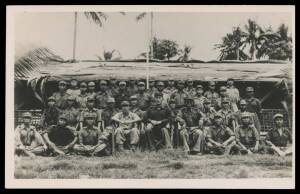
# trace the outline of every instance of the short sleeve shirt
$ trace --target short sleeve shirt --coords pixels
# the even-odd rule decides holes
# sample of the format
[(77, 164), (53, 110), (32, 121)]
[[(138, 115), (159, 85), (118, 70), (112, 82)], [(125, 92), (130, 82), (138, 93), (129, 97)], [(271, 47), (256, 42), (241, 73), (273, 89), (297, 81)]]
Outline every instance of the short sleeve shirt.
[(79, 106), (80, 109), (82, 110), (86, 108), (87, 100), (88, 95), (86, 94), (78, 94), (80, 95), (76, 96), (76, 101)]
[(189, 96), (187, 95), (189, 94), (184, 91), (178, 91), (176, 92), (171, 95), (171, 99), (174, 99), (175, 101), (176, 106), (177, 108), (181, 108), (185, 105), (185, 101), (184, 103), (186, 97)]
[[(129, 112), (128, 115), (126, 115), (122, 112), (120, 112), (116, 114), (112, 117), (112, 120), (116, 120), (115, 119), (123, 121), (129, 121), (140, 120), (140, 117), (136, 114), (132, 112)], [(132, 122), (131, 124), (122, 124), (120, 123), (119, 127), (126, 128), (132, 128), (133, 126)]]
[(229, 138), (235, 135), (233, 131), (229, 128), (225, 126), (222, 126), (218, 127), (214, 125), (210, 127), (209, 130), (207, 137), (210, 138), (211, 138), (215, 141), (219, 143), (223, 143), (224, 142)]
[(270, 141), (276, 146), (282, 147), (286, 147), (289, 141), (291, 144), (292, 140), (292, 137), (290, 132), (288, 128), (283, 127), (281, 133), (281, 135), (278, 129), (271, 129), (268, 133), (266, 139), (266, 140)]
[(26, 146), (30, 146), (34, 139), (37, 132), (36, 131), (35, 127), (30, 125), (29, 128), (26, 128), (24, 124), (22, 124), (18, 126), (17, 127), (15, 131), (15, 133), (18, 133), (18, 137), (21, 138), (17, 141), (21, 141), (22, 144)]
[(259, 141), (259, 135), (257, 129), (252, 125), (246, 127), (244, 126), (239, 126), (236, 130), (236, 139), (239, 143), (240, 142), (247, 147), (253, 147), (255, 145), (256, 141)]

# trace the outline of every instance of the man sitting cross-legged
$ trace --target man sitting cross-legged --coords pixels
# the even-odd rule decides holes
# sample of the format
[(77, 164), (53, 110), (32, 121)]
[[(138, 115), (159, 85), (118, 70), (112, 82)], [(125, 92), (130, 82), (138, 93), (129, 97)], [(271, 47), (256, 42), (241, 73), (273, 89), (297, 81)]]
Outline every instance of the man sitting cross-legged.
[(81, 155), (92, 156), (100, 156), (107, 155), (107, 152), (106, 154), (105, 149), (107, 146), (107, 137), (103, 135), (101, 131), (96, 127), (94, 126), (95, 122), (95, 120), (94, 115), (90, 114), (86, 114), (85, 117), (86, 126), (81, 129), (78, 133), (78, 144), (74, 144), (74, 152)]

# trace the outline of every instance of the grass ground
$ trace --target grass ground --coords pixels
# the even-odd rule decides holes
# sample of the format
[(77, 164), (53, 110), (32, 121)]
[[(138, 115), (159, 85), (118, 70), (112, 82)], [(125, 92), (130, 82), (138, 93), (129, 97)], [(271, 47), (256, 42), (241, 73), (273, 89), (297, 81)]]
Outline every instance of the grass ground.
[(187, 155), (179, 151), (172, 152), (168, 151), (161, 151), (153, 153), (142, 152), (120, 154), (113, 157), (95, 157), (91, 158), (80, 156), (39, 157), (34, 158), (24, 157), (16, 157), (15, 162), (15, 177), (21, 179), (42, 178), (40, 179), (57, 178), (68, 178), (72, 179), (83, 178), (275, 178), (292, 177), (292, 156), (284, 157), (265, 155), (229, 156), (217, 156), (213, 155), (193, 156)]

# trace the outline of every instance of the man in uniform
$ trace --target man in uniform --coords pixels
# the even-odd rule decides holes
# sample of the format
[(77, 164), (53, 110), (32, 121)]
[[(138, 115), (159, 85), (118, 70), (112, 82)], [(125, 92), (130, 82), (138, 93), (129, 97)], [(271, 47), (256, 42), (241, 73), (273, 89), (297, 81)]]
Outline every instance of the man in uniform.
[[(225, 86), (221, 86), (220, 89), (220, 94), (219, 98), (216, 99), (216, 103), (214, 109), (215, 107), (215, 110), (219, 111), (222, 107), (222, 102), (224, 98), (228, 98), (230, 100), (227, 96), (227, 88)], [(231, 103), (229, 102), (230, 109), (233, 110), (231, 106)]]
[(59, 107), (59, 110), (61, 110), (65, 109), (67, 101), (67, 99), (70, 95), (66, 93), (67, 85), (66, 87), (67, 83), (66, 82), (62, 80), (63, 81), (59, 81), (59, 86), (58, 84), (59, 91), (54, 93), (53, 94), (52, 96), (55, 100), (55, 104), (58, 109)]
[(115, 99), (110, 97), (110, 98), (107, 99), (107, 107), (102, 111), (101, 115), (101, 119), (103, 123), (103, 128), (106, 130), (110, 129), (109, 130), (111, 133), (111, 129), (113, 126), (113, 120), (111, 119), (113, 116), (119, 112), (119, 110), (115, 108)]
[(200, 120), (203, 116), (200, 110), (196, 108), (192, 107), (194, 106), (194, 100), (192, 96), (188, 96), (185, 100), (185, 107), (184, 107), (179, 111), (178, 115), (179, 123), (182, 129), (180, 131), (180, 137), (182, 144), (183, 142), (183, 150), (191, 154), (197, 154), (202, 153), (203, 149), (203, 144), (204, 136), (202, 130), (201, 132), (200, 124)]
[(80, 129), (82, 129), (85, 124), (84, 120), (85, 116), (85, 115), (90, 113), (93, 114), (95, 121), (95, 123), (98, 129), (100, 129), (101, 125), (101, 112), (97, 109), (95, 107), (95, 99), (93, 97), (89, 96), (87, 99), (87, 108), (84, 109), (80, 114), (79, 122), (80, 126)]
[(87, 95), (90, 97), (95, 98), (96, 93), (95, 92), (95, 82), (91, 81), (89, 83), (88, 81), (88, 86)]
[(168, 86), (163, 90), (163, 94), (164, 93), (168, 95), (168, 98), (170, 98), (171, 94), (177, 91), (177, 88), (175, 86), (175, 81), (173, 79), (169, 79), (168, 82)]
[(60, 115), (57, 125), (52, 125), (47, 128), (46, 129), (43, 134), (43, 136), (46, 142), (49, 147), (50, 151), (56, 155), (64, 155), (71, 152), (77, 140), (77, 134), (76, 129), (67, 125), (67, 119), (64, 115)]
[(193, 97), (196, 95), (196, 91), (194, 87), (194, 83), (192, 78), (188, 78), (186, 86), (187, 84), (187, 86), (184, 90), (184, 91)]
[(242, 154), (249, 154), (256, 153), (264, 151), (264, 148), (259, 144), (260, 138), (258, 132), (254, 125), (250, 123), (250, 116), (248, 113), (244, 113), (241, 115), (242, 121), (242, 125), (237, 127), (236, 132), (236, 142), (239, 149)]
[(222, 102), (222, 108), (218, 111), (219, 115), (220, 113), (224, 119), (224, 124), (228, 127), (234, 130), (234, 132), (237, 125), (235, 121), (235, 117), (234, 113), (230, 107), (230, 99), (226, 97), (227, 98), (223, 98), (221, 104)]
[(167, 100), (164, 99), (164, 94), (161, 92), (157, 91), (154, 95), (154, 98), (158, 100), (159, 102), (160, 100), (161, 105), (163, 108), (167, 108), (168, 106)]
[(163, 81), (158, 81), (157, 84), (157, 92), (154, 93), (154, 98), (155, 96), (155, 94), (161, 93), (162, 95), (162, 104), (164, 104), (164, 105), (168, 103), (169, 97), (169, 95), (168, 94), (163, 92), (165, 88), (165, 85)]
[(77, 96), (80, 94), (80, 90), (78, 88), (78, 81), (74, 78), (70, 80), (70, 86), (67, 90), (66, 92), (71, 95), (76, 97)]
[(74, 151), (78, 154), (89, 156), (100, 156), (106, 154), (104, 150), (107, 146), (107, 137), (103, 135), (103, 134), (98, 128), (94, 126), (94, 121), (95, 123), (94, 116), (91, 114), (86, 114), (85, 117), (86, 126), (82, 128), (83, 129), (78, 132), (78, 144), (74, 144)]
[(223, 118), (222, 114), (217, 113), (216, 115), (215, 113), (213, 125), (209, 127), (209, 130), (207, 135), (206, 136), (206, 152), (219, 155), (226, 154), (230, 154), (231, 149), (232, 149), (235, 144), (235, 135), (233, 131), (228, 127), (224, 125), (222, 120)]
[(129, 146), (132, 151), (135, 151), (138, 145), (139, 141), (140, 132), (138, 128), (137, 127), (137, 122), (141, 121), (141, 118), (136, 114), (130, 111), (130, 105), (128, 101), (124, 101), (121, 103), (122, 109), (122, 111), (114, 115), (112, 118), (119, 126), (116, 128), (115, 132), (116, 146), (117, 150), (121, 152), (124, 151), (124, 144), (125, 142), (129, 143)]
[(106, 80), (101, 80), (99, 84), (100, 84), (100, 88), (99, 86), (100, 91), (97, 92), (95, 96), (95, 100), (96, 106), (97, 108), (102, 110), (106, 108), (107, 104), (106, 103), (108, 98), (113, 96), (109, 93), (108, 89), (107, 82)]
[(24, 155), (33, 157), (37, 155), (41, 155), (46, 151), (47, 147), (43, 140), (43, 139), (39, 133), (37, 132), (35, 127), (31, 125), (31, 122), (32, 116), (30, 112), (25, 112), (23, 115), (23, 122), (22, 124), (17, 126), (15, 130), (15, 153), (18, 155)]
[(124, 81), (120, 81), (119, 84), (119, 92), (116, 96), (115, 98), (116, 102), (116, 105), (118, 109), (119, 109), (123, 108), (121, 106), (121, 102), (125, 100), (128, 101), (130, 97), (130, 96), (127, 90), (126, 86), (126, 82)]
[(139, 82), (138, 83), (138, 91), (136, 95), (136, 96), (138, 100), (138, 106), (141, 110), (145, 111), (148, 108), (149, 104), (150, 95), (147, 92), (146, 94), (146, 90), (145, 83), (141, 81)]
[(128, 88), (127, 88), (129, 96), (135, 95), (137, 93), (138, 89), (137, 85), (136, 84), (136, 79), (135, 81), (132, 77), (129, 82)]
[(289, 129), (285, 127), (283, 127), (283, 120), (284, 118), (282, 114), (275, 114), (273, 117), (273, 119), (275, 123), (275, 127), (269, 131), (266, 137), (266, 139), (267, 149), (268, 153), (275, 154), (275, 153), (281, 156), (284, 156), (292, 154), (292, 146), (287, 143), (292, 143), (292, 137), (291, 133)]
[(215, 110), (211, 105), (211, 100), (207, 99), (205, 99), (203, 103), (203, 109), (202, 114), (203, 112), (203, 118), (202, 116), (200, 123), (200, 127), (202, 124), (203, 128), (210, 127), (213, 123), (214, 116), (217, 112)]
[(76, 95), (76, 104), (78, 104), (79, 108), (80, 112), (81, 111), (86, 108), (88, 94), (87, 93), (87, 84), (85, 82), (81, 82), (83, 83), (80, 83), (80, 93), (77, 97)]
[(238, 110), (237, 104), (240, 100), (239, 90), (234, 86), (234, 80), (231, 78), (230, 77), (227, 81), (227, 87), (226, 96), (230, 99), (231, 103), (231, 105), (233, 109), (234, 112), (237, 112)]
[(75, 96), (69, 96), (67, 101), (67, 105), (65, 109), (61, 111), (61, 115), (62, 114), (66, 117), (68, 125), (75, 128), (76, 130), (79, 127), (78, 124), (80, 113), (79, 109), (75, 107)]
[(149, 80), (149, 90), (148, 88), (147, 92), (152, 98), (154, 95), (154, 94), (157, 90), (157, 89), (155, 85), (155, 81), (153, 80)]
[(195, 107), (202, 111), (203, 111), (204, 107), (203, 108), (203, 103), (206, 98), (203, 95), (203, 86), (200, 84), (199, 83), (196, 87), (196, 95), (194, 97), (194, 101)]
[(260, 100), (254, 97), (254, 91), (253, 87), (248, 87), (246, 88), (247, 96), (245, 100), (247, 101), (247, 111), (252, 113), (256, 113), (259, 119), (261, 119), (261, 104)]
[(209, 90), (204, 93), (204, 96), (209, 99), (211, 100), (211, 105), (215, 107), (216, 103), (216, 99), (219, 98), (219, 94), (215, 91), (215, 83), (214, 81), (210, 81), (209, 84)]
[(183, 107), (184, 107), (185, 103), (184, 105), (184, 100), (188, 95), (184, 90), (184, 82), (183, 80), (179, 80), (177, 85), (178, 87), (178, 91), (173, 93), (171, 96), (171, 99), (174, 99), (176, 104), (176, 108), (179, 109)]
[(109, 81), (109, 90), (113, 98), (114, 97), (118, 94), (118, 92), (119, 88), (117, 84), (117, 81), (115, 77), (111, 77)]
[(170, 125), (168, 125), (171, 119), (171, 113), (169, 109), (167, 108), (163, 108), (160, 101), (154, 98), (153, 97), (150, 101), (151, 104), (149, 108), (145, 113), (144, 117), (145, 129), (147, 141), (150, 151), (152, 151), (155, 149), (159, 149), (161, 145), (162, 146), (167, 149), (172, 149), (172, 146), (170, 134)]
[(60, 111), (55, 105), (55, 98), (52, 96), (48, 98), (48, 106), (43, 112), (42, 117), (41, 115), (40, 125), (43, 127), (48, 127), (48, 126), (57, 124), (58, 119), (59, 117)]

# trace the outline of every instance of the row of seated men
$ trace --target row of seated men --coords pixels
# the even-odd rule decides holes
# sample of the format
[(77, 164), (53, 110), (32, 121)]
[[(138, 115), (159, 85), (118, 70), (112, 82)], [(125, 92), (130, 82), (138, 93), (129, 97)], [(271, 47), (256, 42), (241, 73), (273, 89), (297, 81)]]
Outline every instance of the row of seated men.
[[(58, 115), (58, 121), (54, 124), (48, 124), (43, 125), (43, 129), (39, 132), (30, 124), (31, 116), (29, 112), (24, 115), (24, 123), (16, 127), (16, 153), (28, 155), (32, 156), (42, 154), (62, 155), (67, 154), (80, 154), (90, 156), (102, 156), (111, 154), (112, 146), (113, 141), (118, 152), (122, 152), (126, 149), (134, 151), (139, 147), (141, 149), (151, 151), (162, 149), (173, 149), (174, 145), (174, 139), (178, 138), (179, 147), (189, 154), (228, 154), (273, 153), (283, 156), (291, 154), (291, 148), (292, 138), (289, 129), (283, 127), (283, 114), (278, 114), (274, 115), (274, 128), (269, 131), (265, 140), (262, 140), (255, 124), (256, 114), (246, 111), (247, 103), (244, 99), (240, 101), (240, 109), (234, 113), (227, 114), (231, 108), (230, 99), (226, 97), (221, 102), (221, 110), (215, 111), (209, 99), (205, 99), (203, 103), (203, 112), (195, 106), (193, 97), (188, 95), (184, 99), (184, 105), (179, 109), (176, 108), (176, 101), (170, 98), (168, 106), (163, 106), (162, 101), (155, 98), (150, 98), (150, 106), (143, 112), (138, 106), (138, 100), (135, 96), (131, 96), (130, 101), (124, 100), (120, 103), (122, 109), (117, 111), (114, 107), (115, 103), (114, 98), (108, 98), (107, 103), (110, 108), (101, 110), (94, 108), (95, 104), (95, 100), (92, 96), (87, 98), (87, 108), (80, 112), (77, 123), (70, 123), (67, 116), (63, 113)], [(49, 107), (55, 107), (55, 99), (51, 96), (48, 100)], [(70, 96), (67, 102), (69, 106), (74, 103), (74, 99)], [(42, 122), (47, 122), (46, 116)]]

